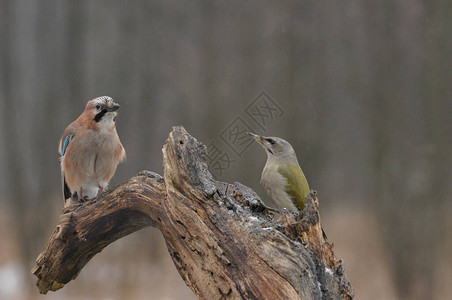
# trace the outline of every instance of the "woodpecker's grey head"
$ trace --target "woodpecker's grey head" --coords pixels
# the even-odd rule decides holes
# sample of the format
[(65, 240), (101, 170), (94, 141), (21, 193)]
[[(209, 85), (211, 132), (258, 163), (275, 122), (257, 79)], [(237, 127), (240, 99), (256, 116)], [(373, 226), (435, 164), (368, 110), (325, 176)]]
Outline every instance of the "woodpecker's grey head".
[(285, 140), (281, 138), (277, 137), (267, 137), (248, 132), (248, 134), (254, 138), (266, 151), (269, 158), (272, 157), (294, 157), (295, 153), (292, 146)]
[(101, 127), (110, 125), (114, 125), (116, 118), (117, 114), (116, 110), (119, 110), (120, 105), (116, 103), (111, 97), (107, 96), (102, 96), (91, 100), (86, 104), (85, 112), (89, 117), (91, 119), (95, 122)]

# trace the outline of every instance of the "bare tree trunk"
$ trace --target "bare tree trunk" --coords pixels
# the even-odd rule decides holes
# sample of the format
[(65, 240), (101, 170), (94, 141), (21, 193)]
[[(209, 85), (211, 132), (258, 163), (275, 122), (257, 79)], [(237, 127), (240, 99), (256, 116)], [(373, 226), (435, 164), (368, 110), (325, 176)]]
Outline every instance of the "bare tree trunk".
[(181, 127), (174, 127), (163, 149), (164, 177), (148, 171), (143, 171), (125, 183), (104, 193), (92, 201), (64, 208), (58, 225), (32, 271), (38, 277), (37, 285), (41, 293), (58, 290), (75, 277), (92, 257), (113, 241), (147, 226), (157, 227), (163, 234), (170, 254), (180, 274), (186, 283), (200, 299), (353, 299), (353, 289), (346, 277), (342, 263), (335, 258), (331, 245), (322, 236), (316, 191), (311, 191), (301, 219), (294, 215), (289, 215), (290, 222), (287, 226), (280, 224), (272, 226), (272, 215), (253, 190), (239, 183), (231, 184), (215, 181), (206, 167), (206, 148)]

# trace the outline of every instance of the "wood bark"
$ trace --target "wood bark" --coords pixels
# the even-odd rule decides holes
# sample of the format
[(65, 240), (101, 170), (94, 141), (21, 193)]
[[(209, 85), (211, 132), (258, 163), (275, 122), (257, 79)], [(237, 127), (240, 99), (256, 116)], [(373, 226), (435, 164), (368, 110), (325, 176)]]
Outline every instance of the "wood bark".
[(206, 147), (187, 133), (183, 127), (174, 127), (163, 149), (164, 177), (148, 171), (144, 171), (122, 184), (100, 195), (91, 201), (65, 207), (59, 223), (32, 271), (38, 278), (37, 285), (40, 292), (56, 291), (75, 278), (90, 259), (109, 244), (124, 236), (148, 226), (157, 227), (164, 236), (170, 256), (184, 281), (200, 299), (351, 299), (354, 295), (352, 287), (346, 276), (342, 262), (335, 257), (332, 244), (327, 241), (322, 233), (316, 191), (310, 191), (302, 216), (288, 214), (288, 223), (274, 222), (274, 217), (253, 190), (237, 182), (230, 184), (214, 180), (206, 165)]

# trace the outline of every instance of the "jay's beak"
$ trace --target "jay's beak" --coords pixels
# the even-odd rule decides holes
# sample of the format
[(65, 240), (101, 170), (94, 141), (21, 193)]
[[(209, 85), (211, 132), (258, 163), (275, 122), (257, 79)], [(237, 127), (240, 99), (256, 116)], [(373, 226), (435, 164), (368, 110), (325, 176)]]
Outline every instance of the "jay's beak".
[(109, 112), (115, 111), (119, 109), (120, 107), (120, 105), (116, 103), (114, 104), (110, 107), (105, 108), (106, 111)]

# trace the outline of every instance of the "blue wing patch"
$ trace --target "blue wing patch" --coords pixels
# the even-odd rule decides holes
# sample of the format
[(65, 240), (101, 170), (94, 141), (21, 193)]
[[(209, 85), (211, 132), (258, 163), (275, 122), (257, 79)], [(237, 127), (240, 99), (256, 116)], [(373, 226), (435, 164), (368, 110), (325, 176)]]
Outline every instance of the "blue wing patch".
[(64, 156), (66, 149), (68, 145), (72, 138), (72, 136), (67, 136), (64, 141), (62, 148), (62, 156)]

